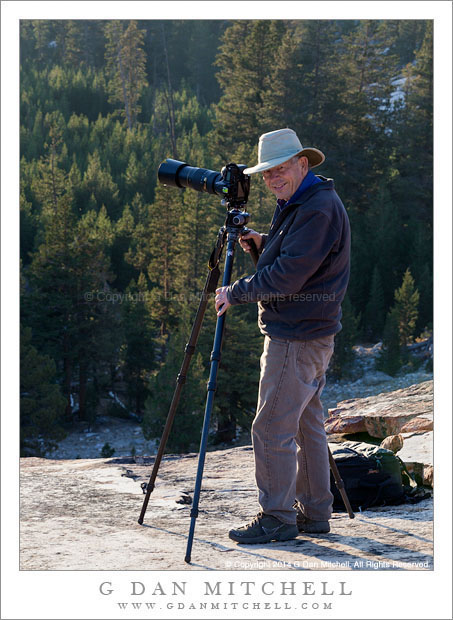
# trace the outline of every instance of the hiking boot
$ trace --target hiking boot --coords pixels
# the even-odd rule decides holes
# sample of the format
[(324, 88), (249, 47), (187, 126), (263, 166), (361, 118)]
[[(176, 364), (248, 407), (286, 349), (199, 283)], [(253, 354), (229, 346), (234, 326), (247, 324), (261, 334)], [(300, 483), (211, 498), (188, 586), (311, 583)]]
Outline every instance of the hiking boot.
[(229, 531), (229, 538), (239, 543), (248, 544), (265, 543), (273, 541), (284, 541), (296, 538), (299, 532), (297, 526), (292, 524), (284, 523), (274, 516), (265, 514), (261, 512), (248, 524)]
[(298, 530), (299, 532), (312, 533), (326, 533), (330, 532), (330, 527), (328, 519), (325, 521), (313, 520), (305, 516), (301, 510), (299, 506), (296, 506), (297, 511), (297, 515), (296, 519)]

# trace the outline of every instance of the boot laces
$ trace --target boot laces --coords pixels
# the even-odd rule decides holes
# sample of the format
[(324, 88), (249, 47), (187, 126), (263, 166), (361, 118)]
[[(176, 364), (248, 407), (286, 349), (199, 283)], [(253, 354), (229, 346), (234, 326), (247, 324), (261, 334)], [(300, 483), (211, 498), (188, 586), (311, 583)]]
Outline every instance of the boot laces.
[(261, 510), (250, 522), (248, 525), (252, 527), (260, 522), (264, 515), (264, 514)]

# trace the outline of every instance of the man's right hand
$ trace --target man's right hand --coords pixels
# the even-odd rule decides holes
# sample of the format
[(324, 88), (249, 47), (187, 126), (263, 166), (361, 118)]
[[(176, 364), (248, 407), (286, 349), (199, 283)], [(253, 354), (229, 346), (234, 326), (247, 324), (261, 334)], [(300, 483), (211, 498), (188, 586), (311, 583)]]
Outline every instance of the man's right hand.
[(246, 233), (242, 234), (239, 239), (239, 243), (245, 252), (250, 252), (251, 249), (249, 244), (246, 240), (251, 239), (255, 242), (255, 244), (258, 250), (260, 249), (262, 242), (262, 238), (261, 234), (249, 228)]

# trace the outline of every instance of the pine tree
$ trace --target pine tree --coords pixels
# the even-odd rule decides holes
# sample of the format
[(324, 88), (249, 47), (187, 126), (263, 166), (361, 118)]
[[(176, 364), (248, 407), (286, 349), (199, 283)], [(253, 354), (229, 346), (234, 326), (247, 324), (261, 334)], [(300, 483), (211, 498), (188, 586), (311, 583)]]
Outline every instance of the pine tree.
[(125, 300), (121, 307), (121, 316), (124, 333), (124, 342), (121, 352), (121, 365), (123, 376), (127, 386), (130, 407), (140, 416), (143, 410), (144, 403), (148, 394), (147, 386), (151, 372), (154, 368), (156, 363), (155, 358), (154, 341), (155, 329), (151, 320), (148, 296), (148, 288), (145, 275), (141, 273), (137, 282), (132, 281), (126, 290)]
[(403, 71), (405, 101), (398, 117), (399, 123), (397, 127), (399, 135), (399, 167), (400, 175), (395, 190), (399, 199), (403, 198), (403, 203), (407, 205), (406, 211), (407, 217), (415, 217), (428, 224), (432, 222), (433, 172), (433, 29), (432, 21), (427, 21), (424, 39), (421, 48), (416, 52), (414, 62), (409, 64)]
[(417, 321), (418, 315), (419, 293), (415, 286), (414, 280), (408, 268), (403, 277), (401, 287), (395, 291), (395, 304), (394, 308), (397, 319), (400, 339), (400, 345), (404, 346), (412, 342)]
[(126, 29), (121, 21), (107, 21), (105, 28), (105, 35), (107, 40), (106, 53), (107, 67), (111, 71), (110, 94), (111, 103), (121, 102), (124, 107), (123, 112), (127, 122), (128, 129), (132, 130), (136, 125), (141, 108), (139, 103), (142, 90), (147, 86), (146, 71), (146, 60), (143, 47), (144, 31), (139, 29), (136, 21), (130, 21)]
[(382, 350), (377, 359), (375, 365), (377, 369), (390, 375), (395, 376), (402, 366), (403, 362), (402, 350), (400, 344), (399, 323), (399, 318), (394, 307), (387, 314), (384, 330)]
[(44, 134), (44, 121), (42, 111), (38, 110), (35, 115), (32, 132), (28, 142), (28, 147), (26, 150), (31, 160), (32, 159), (38, 158), (43, 154)]
[(177, 189), (159, 185), (156, 189), (156, 195), (143, 233), (149, 241), (149, 260), (147, 268), (147, 273), (150, 283), (150, 295), (153, 319), (157, 321), (160, 334), (162, 355), (165, 356), (165, 343), (171, 328), (176, 327), (178, 310), (175, 298), (179, 292), (175, 288), (175, 279), (178, 263), (178, 250), (174, 242), (180, 216), (182, 211), (181, 206), (182, 195)]
[(55, 362), (48, 356), (39, 354), (35, 347), (31, 343), (31, 329), (21, 326), (20, 347), (20, 415), (21, 419), (20, 442), (20, 448), (21, 456), (43, 456), (57, 446), (56, 442), (64, 437), (64, 432), (60, 422), (63, 417), (65, 405), (65, 400), (55, 379), (56, 373)]
[[(206, 395), (206, 380), (207, 376), (200, 352), (196, 352), (192, 359), (188, 373), (167, 445), (167, 451), (174, 450), (178, 452), (194, 451), (199, 447)], [(150, 380), (148, 387), (150, 395), (146, 401), (143, 422), (143, 433), (147, 440), (160, 438), (167, 418), (168, 412), (176, 385), (176, 379), (182, 363), (184, 354), (184, 346), (188, 339), (188, 323), (184, 323), (170, 338), (168, 345), (168, 354), (165, 362)]]
[(146, 190), (148, 182), (148, 178), (145, 167), (143, 165), (138, 159), (136, 153), (133, 151), (130, 156), (128, 164), (124, 174), (126, 187), (129, 192), (127, 193), (134, 195), (138, 193), (143, 195)]
[(35, 41), (35, 58), (38, 64), (42, 66), (44, 64), (49, 61), (50, 57), (51, 29), (51, 23), (47, 20), (33, 20), (32, 23), (33, 33)]
[(391, 124), (392, 110), (390, 103), (393, 89), (393, 81), (398, 75), (397, 56), (391, 51), (395, 35), (390, 22), (374, 20), (363, 20), (348, 34), (344, 36), (340, 44), (336, 58), (336, 69), (344, 87), (338, 92), (337, 107), (341, 109), (341, 115), (335, 127), (335, 140), (337, 144), (334, 162), (336, 178), (347, 186), (348, 199), (353, 206), (354, 211), (363, 212), (372, 207), (379, 183), (386, 170), (386, 163), (390, 154), (391, 142), (388, 137), (388, 128)]
[(415, 288), (415, 283), (408, 268), (403, 277), (403, 281), (401, 287), (396, 290), (394, 295), (395, 303), (387, 315), (384, 331), (383, 346), (382, 352), (376, 363), (377, 368), (393, 376), (398, 372), (408, 357), (407, 352), (406, 345), (412, 342), (418, 314), (419, 293)]
[(117, 187), (121, 185), (123, 176), (128, 162), (128, 155), (126, 147), (126, 137), (128, 132), (124, 125), (112, 115), (106, 118), (100, 117), (96, 121), (90, 134), (91, 142), (96, 151), (103, 152), (108, 161), (110, 170), (110, 174), (114, 176), (117, 181)]
[(329, 365), (329, 374), (338, 379), (342, 379), (346, 377), (350, 376), (355, 358), (353, 347), (356, 343), (360, 320), (360, 316), (356, 315), (348, 295), (346, 295), (342, 303), (342, 329), (335, 337), (335, 346), (333, 355)]
[(79, 415), (82, 419), (87, 415), (86, 406), (88, 378), (95, 370), (96, 360), (114, 355), (115, 338), (111, 333), (107, 339), (104, 332), (115, 325), (114, 317), (107, 312), (108, 305), (103, 304), (96, 293), (104, 290), (111, 277), (108, 258), (105, 252), (113, 239), (113, 232), (105, 208), (101, 208), (99, 212), (90, 211), (77, 221), (73, 209), (73, 198), (66, 173), (59, 167), (58, 140), (53, 135), (48, 157), (40, 162), (35, 191), (42, 204), (40, 223), (42, 230), (42, 242), (33, 256), (29, 271), (30, 285), (30, 294), (24, 296), (24, 310), (35, 329), (34, 333), (39, 349), (51, 355), (57, 362), (62, 376), (63, 392), (67, 400), (66, 411), (66, 421), (72, 421), (72, 385), (78, 370)]
[(301, 47), (301, 33), (289, 27), (282, 38), (279, 46), (275, 53), (275, 59), (270, 69), (270, 79), (264, 83), (262, 96), (263, 104), (258, 114), (263, 126), (269, 131), (282, 127), (297, 128), (301, 117), (306, 118), (306, 108), (310, 96), (300, 87)]
[(105, 60), (105, 45), (104, 32), (105, 20), (89, 20), (83, 20), (79, 22), (82, 29), (82, 45), (84, 61), (85, 65), (99, 69), (103, 69)]
[(392, 20), (396, 32), (396, 36), (393, 48), (399, 59), (401, 66), (405, 66), (409, 63), (413, 62), (415, 53), (419, 50), (422, 44), (426, 28), (429, 23), (427, 20), (421, 20), (409, 19), (407, 20)]
[(130, 205), (126, 205), (122, 216), (117, 224), (117, 228), (118, 234), (128, 239), (128, 248), (124, 255), (124, 259), (128, 264), (132, 265), (138, 274), (147, 272), (150, 267), (150, 262), (152, 258), (158, 252), (158, 248), (153, 246), (153, 242), (155, 242), (155, 236), (153, 239), (153, 226), (156, 224), (155, 219), (159, 214), (154, 212), (154, 205), (149, 204), (145, 204), (141, 195), (137, 193), (134, 197)]
[[(259, 115), (263, 102), (263, 95), (269, 74), (273, 65), (276, 52), (284, 32), (284, 24), (278, 21), (258, 20), (254, 21), (236, 20), (224, 33), (215, 64), (220, 68), (217, 78), (224, 94), (216, 107), (215, 140), (215, 147), (223, 161), (244, 158), (249, 161), (262, 129)], [(243, 145), (242, 150), (238, 145)]]
[[(212, 102), (217, 101), (220, 95), (220, 90), (214, 74), (213, 68), (220, 32), (225, 29), (225, 23), (221, 20), (192, 20), (189, 29), (184, 22), (179, 22), (180, 30), (181, 34), (188, 34), (188, 39), (185, 57), (185, 70), (183, 76), (190, 76), (190, 81), (193, 85), (196, 99), (206, 106)], [(176, 66), (180, 66), (180, 56), (178, 56)], [(174, 45), (173, 50), (179, 49)]]
[(432, 329), (433, 325), (432, 319), (433, 317), (433, 275), (432, 270), (429, 264), (425, 264), (418, 281), (420, 284), (420, 297), (419, 310), (418, 323), (415, 331), (420, 333), (424, 328)]
[(21, 256), (24, 266), (30, 262), (30, 255), (33, 250), (34, 242), (36, 235), (36, 223), (34, 215), (32, 211), (32, 205), (26, 198), (22, 187), (20, 194), (20, 240)]
[(83, 21), (73, 20), (64, 20), (54, 22), (56, 29), (56, 36), (55, 40), (59, 53), (60, 59), (62, 64), (70, 66), (76, 66), (85, 60), (83, 50), (83, 30), (84, 26)]
[[(354, 236), (359, 237), (360, 249), (352, 259), (355, 263), (356, 270), (350, 281), (351, 288), (355, 288), (357, 283), (360, 282), (360, 292), (359, 299), (367, 299), (369, 283), (369, 278), (371, 271), (369, 264), (377, 265), (381, 279), (385, 311), (386, 313), (393, 304), (395, 288), (400, 284), (400, 275), (407, 265), (407, 257), (409, 249), (410, 235), (402, 224), (399, 214), (399, 205), (395, 204), (392, 196), (388, 189), (388, 179), (383, 179), (383, 190), (378, 191), (375, 197), (373, 207), (367, 214), (360, 217), (353, 217), (352, 229), (356, 231)], [(390, 177), (392, 172), (388, 172)]]
[(319, 146), (331, 156), (334, 143), (332, 139), (334, 130), (339, 121), (338, 104), (339, 91), (342, 87), (337, 78), (337, 41), (339, 37), (339, 26), (335, 21), (323, 20), (301, 20), (287, 24), (287, 29), (279, 44), (275, 59), (270, 69), (270, 75), (263, 96), (263, 106), (259, 113), (262, 124), (266, 131), (282, 127), (292, 127), (299, 135), (303, 145)]
[(89, 205), (89, 199), (93, 200), (89, 207), (99, 209), (104, 205), (107, 209), (109, 216), (113, 219), (117, 219), (119, 215), (119, 190), (110, 173), (109, 168), (102, 164), (99, 152), (96, 150), (92, 155), (88, 155), (88, 166), (83, 176), (80, 191), (81, 194), (79, 200)]
[[(182, 200), (178, 225), (176, 232), (174, 249), (177, 266), (175, 273), (175, 287), (177, 291), (186, 294), (187, 301), (195, 314), (197, 303), (194, 298), (191, 304), (189, 298), (197, 295), (204, 286), (208, 269), (209, 258), (216, 241), (218, 232), (224, 221), (225, 213), (219, 203), (219, 197), (187, 189), (182, 192)], [(207, 138), (201, 136), (196, 125), (190, 132), (183, 134), (178, 143), (178, 148), (185, 160), (204, 167), (209, 165)]]
[(381, 338), (385, 320), (385, 303), (382, 284), (378, 266), (375, 265), (371, 282), (370, 293), (368, 303), (365, 312), (365, 330), (367, 337), (374, 339)]
[(35, 39), (33, 22), (30, 20), (21, 19), (19, 23), (20, 33), (20, 65), (23, 67), (28, 64), (33, 63), (34, 59), (35, 45)]
[[(116, 362), (118, 358), (118, 353), (120, 332), (118, 331), (119, 313), (114, 304), (109, 303), (107, 294), (112, 277), (107, 251), (113, 242), (114, 230), (104, 206), (99, 212), (89, 211), (78, 222), (70, 248), (75, 256), (77, 261), (71, 275), (76, 284), (76, 297), (73, 301), (72, 321), (77, 337), (75, 345), (78, 369), (79, 417), (93, 421), (97, 412), (88, 408), (88, 388), (90, 377), (97, 378), (100, 368)], [(94, 393), (92, 397), (96, 405), (99, 394)]]
[(58, 137), (52, 135), (48, 156), (38, 162), (38, 175), (34, 181), (34, 192), (42, 207), (40, 221), (43, 231), (42, 243), (34, 255), (30, 267), (31, 293), (24, 298), (24, 312), (29, 312), (31, 324), (34, 328), (35, 337), (47, 353), (57, 360), (62, 360), (63, 392), (67, 400), (66, 409), (66, 418), (71, 416), (71, 385), (74, 354), (71, 345), (72, 334), (68, 326), (74, 292), (74, 285), (69, 274), (70, 266), (74, 261), (69, 246), (75, 219), (73, 214), (71, 197), (66, 190), (68, 184), (65, 173), (58, 166)]

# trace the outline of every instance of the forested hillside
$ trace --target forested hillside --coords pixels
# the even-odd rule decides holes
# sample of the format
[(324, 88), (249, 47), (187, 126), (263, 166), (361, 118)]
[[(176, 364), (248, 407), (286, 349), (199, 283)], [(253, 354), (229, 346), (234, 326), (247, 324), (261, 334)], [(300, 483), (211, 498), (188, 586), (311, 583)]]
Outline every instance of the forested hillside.
[[(352, 232), (352, 270), (344, 317), (331, 372), (338, 377), (346, 376), (353, 343), (385, 341), (383, 364), (396, 373), (404, 360), (401, 347), (432, 328), (432, 96), (432, 22), (419, 20), (165, 21), (21, 21), (21, 137), (21, 454), (42, 454), (80, 419), (92, 424), (98, 415), (135, 415), (142, 421), (145, 436), (159, 438), (207, 271), (207, 262), (225, 214), (218, 197), (157, 185), (157, 167), (166, 156), (218, 171), (229, 161), (254, 165), (259, 134), (286, 126), (296, 130), (304, 146), (316, 146), (327, 155), (319, 174), (332, 178), (350, 216)], [(238, 425), (249, 426), (255, 407), (262, 340), (256, 325), (256, 307), (252, 304), (229, 310), (216, 400), (214, 441), (231, 441)], [(198, 441), (205, 401), (207, 373), (216, 317), (212, 303), (209, 308), (169, 444), (170, 449), (185, 450)], [(252, 228), (266, 232), (276, 203), (255, 174), (248, 204)], [(253, 270), (249, 257), (238, 251), (234, 279)]]

